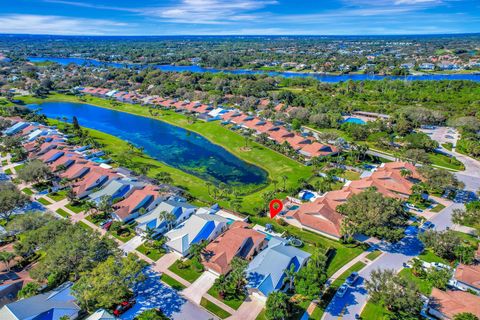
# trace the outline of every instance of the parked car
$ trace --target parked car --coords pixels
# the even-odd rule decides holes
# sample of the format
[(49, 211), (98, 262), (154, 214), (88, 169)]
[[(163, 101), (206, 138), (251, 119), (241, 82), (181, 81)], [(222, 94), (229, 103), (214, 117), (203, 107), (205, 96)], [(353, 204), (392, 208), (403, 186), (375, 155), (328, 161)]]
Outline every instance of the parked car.
[(346, 284), (342, 284), (338, 289), (336, 293), (337, 296), (342, 297), (343, 297), (348, 290), (348, 286)]
[(351, 286), (356, 282), (359, 277), (358, 272), (352, 272), (347, 278), (345, 281), (346, 284), (350, 286)]
[(109, 219), (105, 221), (100, 224), (100, 227), (105, 230), (108, 230), (112, 224), (113, 222), (113, 220), (111, 219)]
[(428, 221), (427, 220), (424, 224), (423, 222), (422, 229), (426, 230), (431, 229), (435, 226), (434, 225), (432, 222)]
[(118, 317), (120, 315), (124, 313), (131, 308), (132, 308), (136, 301), (134, 298), (131, 298), (131, 299), (123, 301), (114, 309), (113, 314)]

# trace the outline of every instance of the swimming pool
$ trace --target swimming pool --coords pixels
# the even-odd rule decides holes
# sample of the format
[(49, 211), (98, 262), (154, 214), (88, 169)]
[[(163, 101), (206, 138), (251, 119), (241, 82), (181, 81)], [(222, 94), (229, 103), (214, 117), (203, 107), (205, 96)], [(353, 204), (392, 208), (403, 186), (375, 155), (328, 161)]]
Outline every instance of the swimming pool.
[(308, 201), (314, 197), (316, 196), (311, 192), (307, 191), (305, 191), (302, 196), (302, 200), (306, 200)]
[(357, 124), (364, 125), (367, 123), (363, 120), (358, 118), (350, 117), (346, 119), (342, 122), (347, 123), (352, 123)]

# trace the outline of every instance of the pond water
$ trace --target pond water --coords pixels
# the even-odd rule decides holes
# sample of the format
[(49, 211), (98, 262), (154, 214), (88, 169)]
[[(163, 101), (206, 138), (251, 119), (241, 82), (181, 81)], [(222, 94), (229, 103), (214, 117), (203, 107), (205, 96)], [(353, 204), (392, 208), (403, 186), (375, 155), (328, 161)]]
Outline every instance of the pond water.
[(86, 104), (63, 102), (47, 102), (40, 105), (29, 105), (30, 108), (41, 108), (41, 112), (50, 118), (66, 117), (70, 121), (75, 115), (81, 126), (101, 131), (132, 143), (138, 147), (142, 147), (148, 155), (166, 164), (216, 184), (222, 182), (232, 186), (258, 185), (267, 182), (267, 172), (260, 168), (243, 161), (216, 144), (212, 143), (200, 135), (176, 126), (157, 120)]
[[(197, 65), (187, 66), (161, 65), (150, 65), (150, 66), (166, 72), (187, 72), (203, 73), (207, 72), (216, 73), (223, 72), (233, 74), (266, 74), (270, 76), (295, 77), (312, 77), (320, 81), (333, 83), (351, 80), (357, 81), (366, 80), (398, 79), (407, 81), (418, 80), (468, 80), (480, 82), (480, 74), (438, 74), (420, 75), (398, 76), (388, 76), (365, 74), (351, 74), (337, 75), (293, 72), (272, 72), (257, 70), (238, 69), (232, 70), (225, 70), (210, 68), (204, 68)], [(41, 62), (50, 61), (65, 65), (72, 63), (77, 65), (102, 66), (106, 66), (118, 68), (127, 68), (134, 67), (143, 69), (146, 65), (134, 64), (129, 64), (113, 62), (104, 62), (93, 59), (79, 58), (42, 57), (29, 57), (28, 60), (32, 62)]]

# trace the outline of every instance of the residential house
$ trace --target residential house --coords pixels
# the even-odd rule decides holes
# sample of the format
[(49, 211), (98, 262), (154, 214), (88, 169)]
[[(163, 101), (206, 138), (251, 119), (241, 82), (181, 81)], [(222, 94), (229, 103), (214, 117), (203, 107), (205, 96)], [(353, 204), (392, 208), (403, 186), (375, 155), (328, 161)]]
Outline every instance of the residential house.
[(113, 201), (116, 199), (125, 198), (134, 191), (143, 188), (145, 184), (133, 179), (127, 178), (122, 178), (120, 179), (110, 180), (104, 185), (102, 189), (88, 195), (89, 199), (93, 201), (98, 204), (103, 197), (108, 197), (109, 201)]
[(236, 221), (219, 237), (208, 244), (204, 251), (203, 258), (203, 264), (209, 271), (217, 275), (223, 274), (227, 274), (231, 268), (230, 264), (234, 257), (239, 257), (246, 260), (250, 260), (254, 256), (264, 249), (267, 244), (266, 235), (264, 234), (249, 228), (248, 224), (242, 221)]
[(462, 313), (470, 313), (480, 317), (480, 297), (464, 291), (450, 291), (452, 290), (443, 291), (433, 287), (430, 297), (428, 313), (439, 319), (454, 319), (455, 315)]
[(281, 290), (285, 285), (285, 281), (286, 277), (285, 270), (290, 269), (292, 265), (295, 272), (298, 272), (308, 261), (310, 254), (292, 246), (291, 247), (285, 239), (273, 237), (268, 242), (268, 246), (255, 257), (250, 263), (246, 271), (248, 284), (247, 285), (248, 291), (259, 298), (265, 300), (271, 292)]
[(16, 301), (5, 305), (5, 306), (0, 309), (0, 319), (5, 320), (41, 320), (46, 319), (51, 320), (76, 319), (81, 308), (76, 304), (75, 299), (71, 294), (71, 287), (74, 283), (67, 282), (52, 291)]
[(324, 196), (318, 198), (314, 201), (301, 204), (297, 209), (288, 211), (283, 217), (284, 220), (289, 223), (300, 228), (315, 232), (336, 240), (340, 239), (342, 235), (341, 230), (342, 215), (336, 211), (336, 208), (347, 201), (347, 200), (353, 193), (347, 190), (328, 191)]
[(336, 147), (329, 145), (322, 144), (318, 142), (314, 142), (310, 144), (307, 144), (299, 150), (299, 153), (305, 156), (306, 158), (321, 157), (332, 155), (334, 155), (338, 153), (338, 149)]
[(453, 277), (452, 282), (455, 287), (461, 290), (465, 291), (470, 290), (475, 292), (480, 296), (480, 265), (469, 265), (459, 264), (456, 268)]
[(160, 200), (159, 191), (158, 187), (153, 185), (147, 185), (141, 189), (136, 190), (132, 192), (129, 196), (122, 200), (112, 206), (114, 210), (112, 214), (113, 218), (123, 222), (127, 222), (138, 217), (141, 213), (143, 211), (147, 212), (157, 205)]
[(208, 242), (214, 239), (226, 230), (228, 221), (226, 218), (213, 214), (194, 214), (184, 222), (168, 232), (165, 235), (168, 240), (166, 244), (171, 250), (183, 256), (187, 256), (191, 245), (202, 241), (206, 241)]
[(99, 188), (107, 183), (108, 181), (113, 180), (120, 178), (116, 173), (110, 170), (103, 168), (99, 166), (94, 166), (88, 171), (83, 178), (76, 182), (72, 186), (72, 190), (76, 197), (80, 199), (85, 198), (89, 194), (95, 191), (96, 188)]
[[(143, 235), (148, 229), (155, 230), (154, 236), (163, 233), (172, 227), (188, 219), (195, 211), (196, 207), (186, 202), (182, 202), (171, 200), (167, 200), (161, 202), (157, 207), (150, 212), (137, 218), (136, 220), (137, 224), (136, 228), (136, 232)], [(164, 220), (163, 213), (164, 212), (171, 214), (175, 217), (175, 221), (169, 222)]]

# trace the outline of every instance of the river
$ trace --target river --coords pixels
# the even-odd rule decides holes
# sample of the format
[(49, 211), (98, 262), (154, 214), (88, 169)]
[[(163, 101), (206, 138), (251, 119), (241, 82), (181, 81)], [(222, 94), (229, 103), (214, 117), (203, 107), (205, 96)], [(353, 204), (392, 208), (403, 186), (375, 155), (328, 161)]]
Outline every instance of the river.
[(144, 148), (145, 153), (153, 158), (171, 166), (211, 182), (217, 185), (222, 182), (231, 186), (239, 186), (264, 184), (267, 179), (267, 172), (238, 158), (220, 146), (212, 143), (200, 135), (162, 121), (108, 109), (86, 104), (63, 102), (48, 102), (38, 105), (29, 105), (31, 109), (41, 107), (41, 112), (50, 118), (61, 118), (66, 117), (70, 121), (75, 115), (81, 126), (101, 131), (132, 143), (136, 146)]
[[(416, 80), (467, 80), (480, 82), (480, 74), (438, 74), (420, 75), (398, 76), (386, 76), (366, 74), (351, 74), (337, 75), (293, 72), (272, 72), (257, 70), (235, 69), (237, 70), (225, 70), (210, 68), (204, 68), (196, 65), (190, 66), (158, 65), (151, 65), (151, 67), (167, 72), (185, 72), (206, 73), (204, 72), (218, 73), (223, 72), (233, 74), (266, 74), (270, 76), (280, 76), (289, 78), (296, 77), (312, 77), (320, 81), (325, 82), (333, 83), (351, 80), (355, 81), (368, 80), (372, 80), (395, 79), (411, 81)], [(34, 62), (41, 62), (50, 61), (58, 63), (62, 65), (67, 65), (71, 63), (79, 65), (96, 66), (106, 66), (118, 68), (126, 68), (135, 67), (142, 68), (146, 65), (125, 64), (114, 62), (102, 62), (94, 59), (78, 58), (39, 57), (28, 57), (29, 61)]]

